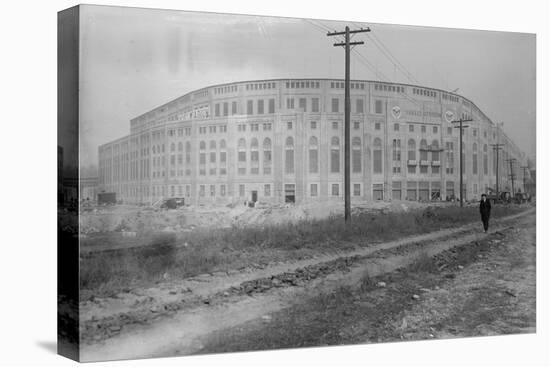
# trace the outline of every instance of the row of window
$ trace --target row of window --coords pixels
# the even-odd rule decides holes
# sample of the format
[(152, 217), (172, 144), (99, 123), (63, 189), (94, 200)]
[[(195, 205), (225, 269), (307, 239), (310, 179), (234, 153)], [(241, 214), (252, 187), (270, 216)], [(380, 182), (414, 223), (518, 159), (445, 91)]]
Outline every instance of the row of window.
[(307, 81), (298, 81), (286, 82), (286, 88), (289, 89), (305, 89), (303, 88), (319, 89), (321, 84), (317, 81), (309, 81), (305, 80)]
[(227, 131), (227, 125), (211, 125), (209, 126), (200, 126), (199, 129), (199, 134), (207, 134), (207, 132), (211, 134), (214, 134), (218, 132), (221, 133), (226, 133)]
[(405, 88), (402, 86), (398, 86), (382, 84), (375, 84), (373, 88), (377, 91), (393, 92), (400, 93), (405, 93)]
[[(364, 83), (360, 83), (350, 82), (350, 89), (364, 90), (365, 89), (365, 85)], [(345, 82), (331, 82), (330, 87), (332, 89), (344, 89), (345, 87)]]
[(437, 97), (437, 93), (433, 91), (425, 89), (419, 88), (413, 88), (413, 94), (418, 95), (430, 97), (434, 97), (433, 98)]
[(247, 91), (252, 90), (260, 90), (275, 89), (276, 87), (276, 83), (274, 82), (265, 82), (261, 83), (254, 83), (246, 84), (246, 87), (245, 87)]
[(459, 98), (455, 96), (444, 93), (442, 93), (442, 99), (457, 103), (459, 102)]
[(234, 85), (230, 86), (218, 87), (214, 88), (214, 94), (221, 94), (233, 92), (237, 92), (237, 85)]

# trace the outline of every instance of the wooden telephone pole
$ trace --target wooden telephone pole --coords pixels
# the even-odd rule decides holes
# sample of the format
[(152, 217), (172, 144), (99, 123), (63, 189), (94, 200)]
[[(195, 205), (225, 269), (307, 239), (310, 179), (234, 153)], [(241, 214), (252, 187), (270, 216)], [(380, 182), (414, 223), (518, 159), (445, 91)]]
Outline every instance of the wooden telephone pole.
[(515, 195), (514, 186), (515, 175), (513, 169), (513, 165), (516, 161), (516, 159), (514, 158), (507, 159), (507, 161), (508, 163), (509, 161), (510, 168), (510, 172), (509, 176), (511, 180), (511, 183), (512, 193), (511, 197), (514, 198)]
[(463, 125), (464, 122), (470, 122), (474, 120), (470, 119), (464, 119), (460, 118), (462, 119), (450, 121), (452, 122), (450, 123), (457, 123), (460, 125), (454, 127), (459, 129), (460, 143), (459, 142), (460, 148), (460, 202), (460, 206), (463, 207), (464, 196), (463, 181), (463, 174), (464, 166), (465, 162), (463, 162), (463, 130), (468, 127), (470, 126), (468, 125)]
[(526, 180), (527, 176), (526, 174), (528, 171), (529, 167), (527, 166), (521, 166), (520, 168), (524, 169), (523, 170), (522, 178), (523, 180), (523, 192), (526, 193), (527, 193), (526, 184)]
[(348, 26), (345, 26), (345, 31), (337, 32), (331, 32), (327, 33), (327, 36), (345, 36), (345, 42), (335, 43), (334, 46), (343, 46), (345, 49), (345, 111), (344, 134), (344, 146), (345, 152), (344, 156), (345, 160), (344, 185), (345, 207), (345, 213), (344, 218), (347, 223), (351, 217), (350, 172), (350, 116), (351, 112), (350, 91), (350, 48), (351, 46), (364, 44), (364, 41), (350, 42), (350, 35), (353, 34), (365, 32), (370, 32), (370, 28), (363, 28), (356, 30), (350, 30)]
[(497, 200), (499, 197), (499, 151), (503, 149), (504, 144), (499, 143), (500, 139), (500, 135), (498, 129), (499, 124), (497, 124), (497, 143), (495, 144), (491, 144), (495, 153), (496, 153), (496, 173), (495, 171), (496, 177), (496, 190)]

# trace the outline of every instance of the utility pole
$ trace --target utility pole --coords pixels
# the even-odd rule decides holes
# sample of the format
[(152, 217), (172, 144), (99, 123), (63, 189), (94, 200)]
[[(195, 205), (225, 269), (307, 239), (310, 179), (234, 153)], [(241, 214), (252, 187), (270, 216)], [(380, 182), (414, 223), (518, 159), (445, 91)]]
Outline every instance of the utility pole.
[(463, 185), (463, 170), (464, 165), (463, 158), (463, 130), (468, 127), (470, 126), (468, 125), (463, 125), (464, 122), (470, 122), (474, 120), (470, 119), (464, 119), (460, 118), (462, 119), (450, 121), (452, 122), (450, 123), (457, 123), (460, 125), (454, 127), (459, 129), (460, 143), (459, 142), (460, 148), (460, 206), (463, 207), (464, 192)]
[(493, 150), (496, 154), (496, 173), (495, 171), (496, 177), (496, 191), (497, 199), (499, 199), (499, 151), (503, 149), (504, 144), (499, 143), (500, 139), (500, 135), (498, 129), (499, 124), (497, 122), (497, 143), (495, 144), (490, 144), (493, 148)]
[(350, 170), (350, 116), (351, 112), (350, 91), (350, 46), (365, 44), (363, 41), (350, 42), (350, 34), (370, 32), (370, 28), (363, 28), (351, 31), (347, 25), (345, 31), (337, 32), (331, 32), (327, 33), (327, 36), (336, 36), (345, 35), (345, 42), (334, 43), (334, 46), (343, 46), (345, 49), (345, 111), (344, 134), (344, 146), (345, 152), (344, 156), (345, 160), (344, 185), (345, 207), (345, 213), (344, 218), (347, 223), (351, 217)]
[(496, 153), (496, 189), (497, 199), (499, 196), (499, 151), (503, 149), (504, 144), (496, 143), (498, 144), (491, 144), (495, 153)]
[(526, 174), (527, 170), (528, 172), (529, 166), (521, 166), (520, 168), (524, 169), (523, 170), (523, 188), (524, 193), (527, 193), (526, 184), (526, 178), (527, 178)]
[(508, 160), (506, 161), (509, 162), (510, 168), (510, 172), (509, 176), (511, 180), (512, 193), (512, 197), (513, 199), (515, 195), (514, 186), (515, 175), (513, 171), (513, 165), (516, 160), (515, 158), (506, 159)]

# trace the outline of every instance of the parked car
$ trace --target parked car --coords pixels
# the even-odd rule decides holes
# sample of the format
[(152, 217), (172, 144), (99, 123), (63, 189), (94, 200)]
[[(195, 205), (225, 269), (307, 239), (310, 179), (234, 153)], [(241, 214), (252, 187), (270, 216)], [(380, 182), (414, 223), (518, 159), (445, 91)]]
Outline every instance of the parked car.
[(160, 208), (163, 209), (176, 209), (180, 207), (185, 205), (185, 199), (183, 198), (179, 198), (175, 197), (177, 198), (171, 198), (167, 199), (161, 204)]

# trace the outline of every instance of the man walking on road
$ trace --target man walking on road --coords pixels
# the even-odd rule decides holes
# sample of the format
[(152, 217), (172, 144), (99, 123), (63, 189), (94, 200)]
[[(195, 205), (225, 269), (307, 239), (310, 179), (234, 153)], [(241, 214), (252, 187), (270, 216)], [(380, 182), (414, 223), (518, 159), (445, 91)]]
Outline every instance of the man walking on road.
[(491, 205), (485, 194), (482, 194), (479, 208), (480, 210), (481, 217), (483, 224), (485, 233), (487, 233), (488, 228), (491, 209)]

